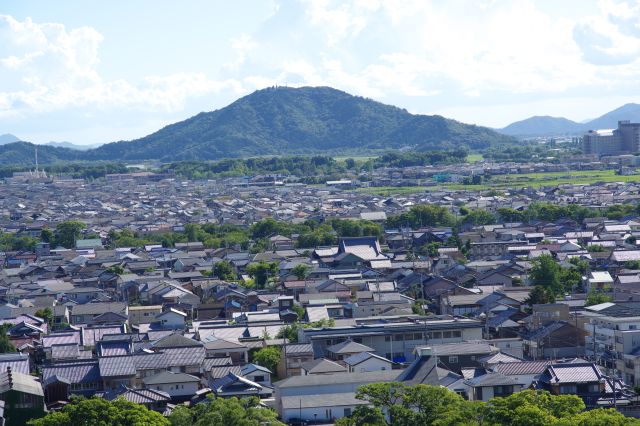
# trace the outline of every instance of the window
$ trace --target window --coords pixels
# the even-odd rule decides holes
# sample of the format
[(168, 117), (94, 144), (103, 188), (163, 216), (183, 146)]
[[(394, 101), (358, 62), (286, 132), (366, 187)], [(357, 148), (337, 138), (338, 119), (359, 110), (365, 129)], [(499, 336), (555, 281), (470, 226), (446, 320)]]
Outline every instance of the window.
[(357, 343), (362, 343), (362, 338), (360, 337), (355, 337), (354, 336), (353, 341)]
[(577, 388), (575, 384), (566, 384), (560, 386), (560, 393), (563, 394), (576, 394), (577, 392)]
[(385, 342), (389, 342), (391, 341), (391, 337), (390, 335), (386, 335), (385, 338)]
[(512, 394), (513, 392), (513, 387), (508, 385), (503, 385), (501, 386), (494, 386), (494, 395), (499, 396), (508, 396)]
[(348, 417), (351, 416), (351, 412), (352, 412), (351, 408), (345, 408), (343, 413), (344, 415), (344, 417)]
[[(451, 332), (453, 338), (461, 338), (462, 334), (461, 331), (457, 330)], [(509, 347), (509, 345), (506, 346)]]
[(447, 339), (452, 337), (452, 332), (450, 331), (444, 331), (442, 334), (444, 339)]
[(259, 376), (254, 376), (254, 381), (257, 382), (261, 382), (265, 381), (265, 376), (261, 375)]
[(403, 341), (404, 339), (404, 335), (400, 334), (396, 335), (393, 336), (394, 341)]
[(422, 340), (423, 338), (423, 334), (421, 333), (414, 333), (413, 336), (413, 340)]
[(442, 333), (440, 332), (432, 332), (433, 339), (441, 339), (442, 337)]
[(458, 362), (458, 357), (456, 356), (449, 356), (448, 358), (448, 362), (452, 364), (457, 364)]

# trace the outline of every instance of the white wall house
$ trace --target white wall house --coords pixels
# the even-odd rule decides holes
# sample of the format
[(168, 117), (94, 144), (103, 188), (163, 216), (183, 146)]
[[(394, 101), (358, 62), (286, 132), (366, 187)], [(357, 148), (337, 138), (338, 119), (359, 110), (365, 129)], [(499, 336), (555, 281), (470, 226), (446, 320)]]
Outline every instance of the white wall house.
[(198, 391), (200, 380), (198, 377), (184, 373), (178, 373), (167, 371), (145, 378), (143, 382), (146, 388), (163, 391), (167, 393), (173, 398), (181, 398), (179, 397), (190, 398)]

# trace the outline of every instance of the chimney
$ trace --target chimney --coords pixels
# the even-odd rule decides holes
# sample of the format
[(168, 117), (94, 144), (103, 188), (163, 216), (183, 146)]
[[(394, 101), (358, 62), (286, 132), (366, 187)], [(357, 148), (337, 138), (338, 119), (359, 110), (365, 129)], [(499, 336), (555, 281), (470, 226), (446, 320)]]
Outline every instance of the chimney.
[(13, 386), (12, 375), (12, 371), (10, 366), (8, 366), (6, 370), (7, 372), (7, 378), (10, 390)]

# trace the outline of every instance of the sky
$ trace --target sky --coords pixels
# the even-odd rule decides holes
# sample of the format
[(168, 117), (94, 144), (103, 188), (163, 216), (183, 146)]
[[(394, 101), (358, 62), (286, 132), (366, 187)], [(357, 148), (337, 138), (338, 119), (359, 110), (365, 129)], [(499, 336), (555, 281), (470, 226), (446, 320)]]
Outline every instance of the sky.
[(437, 114), (469, 123), (498, 127), (535, 115), (563, 116), (578, 121), (594, 118), (625, 103), (640, 102), (640, 1), (594, 0), (367, 0), (341, 1), (319, 0), (262, 0), (258, 1), (170, 0), (0, 0), (0, 133), (10, 133), (31, 142), (68, 141), (82, 145), (134, 139), (201, 112), (221, 108), (253, 91), (274, 85), (301, 86), (329, 86), (422, 114)]

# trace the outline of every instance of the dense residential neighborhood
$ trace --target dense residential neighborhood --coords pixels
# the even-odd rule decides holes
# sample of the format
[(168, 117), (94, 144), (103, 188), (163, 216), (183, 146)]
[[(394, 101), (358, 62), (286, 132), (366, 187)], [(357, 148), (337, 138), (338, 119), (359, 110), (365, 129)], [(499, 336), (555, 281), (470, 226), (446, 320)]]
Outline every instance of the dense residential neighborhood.
[[(369, 385), (428, 385), (447, 389), (466, 400), (487, 402), (528, 390), (578, 396), (586, 408), (615, 408), (628, 417), (640, 416), (640, 303), (640, 214), (635, 206), (640, 196), (640, 185), (633, 183), (572, 184), (504, 190), (486, 189), (430, 190), (387, 197), (356, 189), (361, 183), (356, 178), (305, 185), (289, 175), (190, 181), (155, 173), (133, 173), (86, 181), (36, 173), (16, 173), (1, 186), (2, 268), (0, 272), (0, 318), (6, 335), (1, 343), (0, 368), (5, 419), (36, 418), (61, 409), (77, 396), (98, 396), (107, 401), (128, 400), (165, 416), (211, 398), (258, 398), (262, 406), (272, 408), (283, 423), (331, 423), (373, 405), (359, 391)], [(476, 166), (492, 170), (503, 166), (486, 162)], [(391, 178), (400, 171), (375, 171)]]

